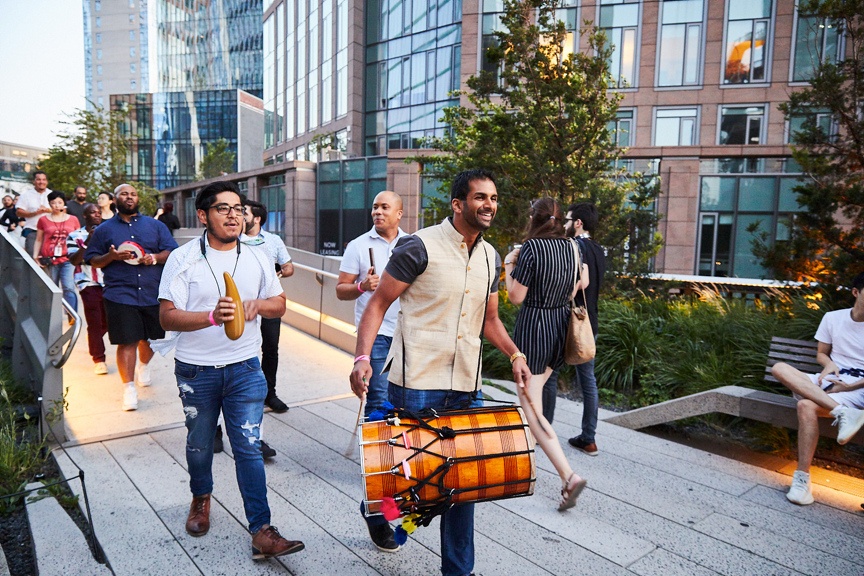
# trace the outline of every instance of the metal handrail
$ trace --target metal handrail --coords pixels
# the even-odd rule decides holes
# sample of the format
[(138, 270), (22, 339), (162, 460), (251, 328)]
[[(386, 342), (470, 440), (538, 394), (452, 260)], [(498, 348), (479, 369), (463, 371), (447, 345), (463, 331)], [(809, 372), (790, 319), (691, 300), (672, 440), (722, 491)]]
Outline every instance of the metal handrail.
[(62, 368), (70, 356), (78, 339), (81, 329), (81, 318), (77, 313), (65, 300), (61, 299), (61, 302), (65, 310), (74, 321), (73, 325), (49, 348), (49, 354), (56, 354), (59, 349), (66, 341), (71, 341), (60, 359), (51, 362), (52, 366), (58, 369)]
[(333, 273), (322, 270), (321, 269), (294, 262), (294, 267), (311, 272), (315, 274), (319, 275), (333, 279), (337, 279), (340, 277), (338, 275)]

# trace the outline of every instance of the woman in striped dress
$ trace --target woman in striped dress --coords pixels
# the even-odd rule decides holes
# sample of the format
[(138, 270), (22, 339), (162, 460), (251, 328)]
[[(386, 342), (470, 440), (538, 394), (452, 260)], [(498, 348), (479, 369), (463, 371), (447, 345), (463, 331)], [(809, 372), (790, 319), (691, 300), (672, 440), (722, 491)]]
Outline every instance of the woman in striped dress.
[(588, 285), (588, 268), (583, 264), (574, 287), (576, 259), (573, 243), (566, 238), (561, 207), (553, 198), (541, 198), (532, 203), (529, 223), (524, 244), (507, 255), (504, 260), (505, 280), (509, 298), (516, 305), (522, 304), (517, 315), (513, 341), (526, 356), (529, 369), (533, 375), (526, 389), (518, 388), (520, 403), (526, 408), (525, 412), (531, 431), (558, 472), (563, 485), (559, 511), (574, 507), (578, 496), (587, 482), (573, 471), (550, 424), (542, 414), (542, 389), (553, 370), (561, 367), (564, 361), (564, 347), (570, 311), (569, 302), (577, 288)]

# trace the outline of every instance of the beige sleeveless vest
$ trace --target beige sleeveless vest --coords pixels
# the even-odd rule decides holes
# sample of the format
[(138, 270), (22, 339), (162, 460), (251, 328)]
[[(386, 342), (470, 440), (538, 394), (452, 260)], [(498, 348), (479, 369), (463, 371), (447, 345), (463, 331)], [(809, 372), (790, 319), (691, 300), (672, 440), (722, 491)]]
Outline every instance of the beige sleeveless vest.
[[(428, 256), (428, 267), (400, 296), (401, 308), (387, 362), (390, 366), (389, 381), (397, 385), (420, 390), (450, 390), (470, 392), (479, 386), (481, 340), (480, 336), (488, 294), (495, 278), (496, 251), (480, 237), (470, 255), (462, 236), (448, 219), (438, 225), (420, 230), (414, 234), (424, 243)], [(405, 373), (403, 376), (403, 348)]]

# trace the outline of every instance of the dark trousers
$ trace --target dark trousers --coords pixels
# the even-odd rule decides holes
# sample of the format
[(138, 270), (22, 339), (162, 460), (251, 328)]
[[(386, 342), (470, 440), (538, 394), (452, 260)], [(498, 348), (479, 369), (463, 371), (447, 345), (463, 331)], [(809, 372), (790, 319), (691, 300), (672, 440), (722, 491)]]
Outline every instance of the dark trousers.
[(103, 362), (106, 360), (104, 340), (104, 336), (107, 331), (107, 324), (105, 310), (103, 302), (103, 290), (101, 286), (90, 286), (80, 290), (79, 293), (83, 303), (85, 317), (87, 323), (88, 345), (89, 351), (94, 363)]
[(281, 328), (281, 318), (262, 318), (261, 323), (262, 345), (262, 356), (261, 367), (267, 382), (268, 390), (268, 395), (275, 395), (276, 377), (278, 366), (279, 343)]

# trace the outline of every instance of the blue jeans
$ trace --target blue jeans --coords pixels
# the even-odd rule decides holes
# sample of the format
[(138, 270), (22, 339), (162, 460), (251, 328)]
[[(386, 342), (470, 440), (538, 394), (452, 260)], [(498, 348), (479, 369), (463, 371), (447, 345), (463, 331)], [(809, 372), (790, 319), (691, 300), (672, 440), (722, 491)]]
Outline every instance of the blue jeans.
[(74, 280), (74, 267), (71, 262), (66, 262), (61, 264), (48, 266), (51, 279), (57, 286), (62, 288), (64, 300), (77, 312), (77, 299), (76, 286)]
[(388, 398), (388, 388), (389, 384), (388, 379), (389, 371), (382, 374), (381, 373), (386, 361), (392, 341), (392, 337), (381, 335), (379, 333), (373, 343), (372, 350), (370, 356), (370, 362), (373, 372), (369, 384), (366, 398), (365, 415), (368, 417), (371, 412), (380, 407)]
[[(451, 508), (441, 516), (440, 526), (442, 570), (443, 576), (462, 576), (470, 574), (474, 566), (474, 504), (461, 504)], [(452, 409), (471, 407), (480, 407), (484, 404), (472, 393), (443, 390), (416, 390), (408, 389), (389, 383), (389, 399), (392, 404), (410, 410), (419, 410), (423, 408)]]
[[(579, 436), (585, 443), (594, 443), (598, 417), (598, 407), (599, 403), (596, 379), (594, 372), (595, 359), (575, 367), (578, 380), (582, 392), (583, 402), (582, 430)], [(542, 397), (544, 417), (551, 423), (553, 418), (557, 393), (558, 370), (554, 370), (544, 385)]]
[(175, 374), (186, 419), (187, 435), (186, 456), (190, 479), (190, 489), (194, 497), (209, 494), (213, 488), (212, 465), (215, 430), (220, 409), (224, 417), (225, 429), (233, 451), (238, 485), (242, 497), (249, 530), (253, 534), (270, 521), (270, 509), (267, 501), (264, 465), (260, 449), (260, 426), (262, 421), (264, 401), (267, 391), (267, 384), (258, 359), (254, 357), (248, 360), (218, 367), (194, 365), (175, 360)]

